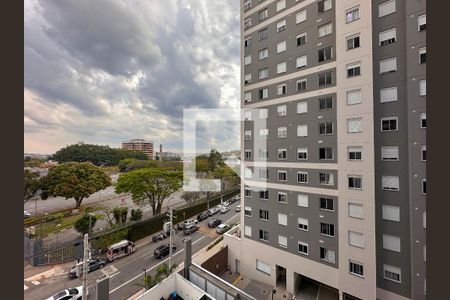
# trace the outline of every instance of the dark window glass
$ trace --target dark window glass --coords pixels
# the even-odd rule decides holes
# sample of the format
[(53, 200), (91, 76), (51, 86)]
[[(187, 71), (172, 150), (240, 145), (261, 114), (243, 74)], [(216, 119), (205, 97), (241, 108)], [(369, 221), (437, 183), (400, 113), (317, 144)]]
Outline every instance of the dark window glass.
[(319, 101), (319, 109), (321, 110), (332, 109), (333, 107), (333, 98), (331, 97), (327, 97), (325, 98), (320, 98)]

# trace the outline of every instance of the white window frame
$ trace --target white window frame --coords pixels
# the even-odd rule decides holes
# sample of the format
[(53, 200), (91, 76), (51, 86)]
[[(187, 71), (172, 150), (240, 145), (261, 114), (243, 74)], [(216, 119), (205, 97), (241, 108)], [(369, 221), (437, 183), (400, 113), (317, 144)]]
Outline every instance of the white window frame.
[(276, 23), (277, 32), (281, 32), (285, 30), (286, 30), (286, 19), (284, 19)]
[[(288, 94), (287, 93), (287, 85), (288, 84), (285, 83), (277, 85), (277, 95), (279, 96)], [(284, 94), (283, 92), (284, 90)]]
[(422, 96), (426, 96), (426, 79), (423, 79), (419, 81), (419, 95)]
[(244, 133), (244, 140), (249, 141), (252, 139), (252, 131), (250, 130), (246, 130)]
[(309, 196), (305, 194), (298, 194), (297, 197), (297, 205), (300, 207), (309, 207)]
[(287, 115), (287, 105), (278, 105), (277, 108), (277, 114), (279, 117), (283, 117)]
[(244, 57), (244, 65), (248, 65), (251, 64), (251, 55), (248, 55)]
[(397, 57), (391, 57), (389, 58), (383, 59), (379, 61), (379, 74), (382, 75), (392, 73), (397, 71), (398, 70)]
[[(297, 160), (308, 160), (308, 148), (297, 148)], [(299, 154), (301, 153), (306, 154), (306, 158), (299, 158)]]
[(278, 12), (283, 9), (286, 8), (286, 0), (278, 0), (276, 3), (276, 12)]
[(302, 68), (307, 67), (307, 55), (303, 55), (296, 58), (296, 68)]
[(268, 78), (269, 74), (268, 73), (268, 68), (266, 68), (258, 70), (258, 79), (261, 80)]
[[(286, 204), (288, 201), (288, 194), (284, 192), (278, 192), (277, 195), (277, 199), (278, 203)], [(285, 201), (280, 201), (280, 196), (284, 196)]]
[(383, 234), (382, 239), (383, 239), (382, 243), (383, 249), (388, 250), (395, 252), (401, 253), (401, 238), (397, 236), (387, 235), (389, 234)]
[[(297, 182), (297, 183), (304, 184), (308, 184), (309, 179), (308, 172), (300, 171), (297, 172)], [(304, 181), (300, 182), (298, 179), (299, 179), (298, 175), (306, 175), (306, 181)]]
[(297, 114), (301, 114), (309, 112), (308, 111), (308, 102), (306, 101), (301, 101), (296, 104)]
[(354, 90), (350, 90), (346, 91), (346, 102), (348, 106), (352, 105), (361, 104), (362, 102), (362, 89), (352, 89)]
[(296, 13), (296, 24), (298, 24), (302, 22), (306, 21), (307, 17), (307, 13), (306, 9), (303, 10)]
[(285, 39), (284, 41), (278, 42), (276, 45), (276, 52), (277, 54), (286, 51), (286, 49), (287, 43)]
[(250, 73), (246, 74), (244, 76), (244, 84), (248, 84), (251, 83), (252, 78), (252, 74)]
[[(348, 189), (355, 190), (362, 190), (364, 187), (363, 180), (363, 176), (359, 175), (348, 175)], [(359, 187), (355, 186), (351, 187), (349, 182), (350, 178), (359, 179), (361, 180), (361, 186)]]
[(280, 138), (287, 138), (287, 127), (285, 126), (281, 127), (278, 127), (277, 130), (277, 137)]
[[(400, 181), (399, 176), (382, 176), (381, 181), (381, 187), (383, 191), (400, 191), (400, 186), (399, 188)], [(390, 182), (390, 185), (388, 185), (388, 182)]]
[(360, 219), (364, 219), (364, 205), (360, 203), (352, 202), (348, 202), (348, 216), (352, 218)]
[(278, 63), (276, 67), (277, 71), (277, 75), (278, 74), (286, 73), (287, 71), (287, 63), (285, 62), (280, 62), (282, 63)]
[(424, 162), (426, 161), (426, 145), (422, 145), (421, 148), (421, 161)]
[(247, 103), (252, 101), (251, 96), (252, 96), (251, 92), (245, 92), (244, 95), (244, 102)]
[[(287, 181), (287, 176), (287, 171), (283, 170), (278, 170), (277, 173), (277, 180), (280, 181), (284, 182)], [(286, 180), (280, 179), (280, 174), (284, 174), (286, 176), (284, 176), (286, 179), (284, 179)]]
[[(385, 264), (383, 264), (383, 277), (384, 279), (398, 283), (401, 283), (401, 269), (397, 267), (392, 266)], [(396, 280), (392, 278), (388, 277), (386, 277), (386, 272), (388, 272), (394, 274), (398, 274), (399, 280)]]
[(381, 89), (380, 90), (380, 102), (383, 103), (395, 102), (398, 101), (398, 87), (396, 86), (391, 86), (393, 87), (389, 87)]
[[(304, 218), (298, 217), (297, 224), (297, 228), (300, 230), (305, 231), (309, 231), (309, 223), (308, 219)], [(301, 224), (301, 228), (300, 226)]]
[(252, 236), (252, 227), (248, 225), (245, 225), (244, 228), (244, 235), (250, 237)]
[[(265, 119), (269, 118), (268, 117), (268, 108), (260, 108), (259, 110), (258, 108), (259, 118), (260, 120)], [(266, 129), (265, 127), (264, 129)]]
[[(349, 134), (355, 133), (359, 133), (363, 131), (362, 125), (363, 127), (362, 117), (357, 117), (355, 118), (351, 118), (347, 119), (347, 133), (351, 133)], [(359, 123), (359, 126), (355, 126), (358, 125)]]
[[(355, 276), (361, 277), (364, 278), (364, 265), (363, 263), (352, 260), (349, 260), (349, 273)], [(355, 265), (361, 266), (362, 268), (362, 274), (357, 273), (353, 272), (353, 269), (351, 267), (352, 264)]]
[(378, 5), (378, 17), (380, 18), (391, 14), (396, 12), (396, 0), (388, 0)]
[[(305, 33), (298, 34), (296, 37), (296, 45), (297, 47), (300, 46), (307, 44), (307, 32), (303, 32)], [(298, 44), (298, 41), (300, 37), (300, 41), (302, 37), (304, 37), (304, 41), (306, 42)]]
[(271, 276), (271, 266), (268, 264), (257, 259), (256, 262), (256, 269), (261, 272), (267, 275)]
[(383, 203), (382, 208), (382, 219), (387, 221), (400, 222), (400, 207), (396, 206), (388, 205), (384, 205)]
[(264, 48), (259, 50), (258, 51), (258, 60), (262, 60), (267, 58), (268, 56), (268, 48)]
[(381, 149), (381, 160), (384, 161), (398, 161), (399, 159), (399, 147), (397, 146), (382, 146)]
[(308, 125), (304, 124), (300, 125), (298, 125), (297, 128), (297, 137), (307, 137), (308, 135)]
[[(354, 7), (353, 7), (345, 11), (345, 16), (346, 24), (353, 22), (360, 19), (360, 12), (359, 5)], [(348, 17), (351, 16), (351, 18)]]
[(245, 150), (244, 151), (244, 155), (245, 159), (252, 159), (252, 150), (247, 150), (249, 149)]
[(379, 46), (385, 46), (396, 42), (397, 40), (397, 32), (396, 27), (394, 27), (386, 30), (380, 31), (378, 35), (379, 35)]
[(348, 243), (351, 247), (352, 246), (360, 248), (364, 248), (364, 235), (363, 233), (350, 230), (348, 232)]
[[(347, 149), (347, 160), (352, 161), (360, 161), (362, 160), (363, 148), (362, 146), (348, 146)], [(350, 155), (352, 153), (360, 153), (360, 158), (351, 158)]]
[[(421, 129), (426, 129), (426, 112), (421, 112), (419, 116), (420, 116), (420, 124), (419, 124)], [(423, 121), (425, 121), (425, 126), (422, 125)]]
[(283, 226), (287, 226), (288, 224), (287, 214), (278, 213), (278, 224)]
[(287, 246), (288, 240), (286, 236), (284, 236), (278, 235), (278, 246), (285, 248), (287, 248)]
[[(380, 125), (381, 129), (380, 127), (381, 132), (387, 132), (396, 131), (400, 130), (398, 128), (399, 126), (398, 117), (384, 117), (380, 119)], [(383, 121), (390, 121), (392, 120), (396, 120), (396, 129), (392, 130), (393, 129), (385, 130), (383, 128)]]
[[(418, 26), (418, 30), (419, 32), (421, 31), (420, 28), (421, 25), (425, 25), (426, 27), (426, 14), (422, 14), (417, 17)], [(422, 30), (424, 31), (427, 29)]]
[[(305, 255), (309, 255), (309, 244), (304, 242), (298, 241), (297, 251), (302, 254)], [(307, 251), (306, 252), (300, 251), (298, 247), (300, 245), (305, 246)]]
[(333, 24), (332, 22), (328, 22), (330, 23), (323, 24), (318, 27), (318, 38), (320, 38), (329, 35), (333, 33)]
[[(296, 90), (298, 91), (303, 91), (307, 90), (308, 86), (307, 88), (307, 78), (303, 78), (296, 81)], [(299, 83), (303, 83), (303, 82), (305, 83), (305, 88), (303, 89), (298, 90), (300, 89), (298, 89), (298, 85)]]

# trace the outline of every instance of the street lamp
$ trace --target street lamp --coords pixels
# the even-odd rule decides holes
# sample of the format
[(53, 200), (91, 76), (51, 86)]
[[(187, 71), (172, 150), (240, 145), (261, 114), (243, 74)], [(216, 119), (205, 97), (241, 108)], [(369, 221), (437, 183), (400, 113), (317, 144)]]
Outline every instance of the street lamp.
[(273, 300), (274, 294), (276, 294), (276, 290), (274, 288), (272, 291), (272, 300)]

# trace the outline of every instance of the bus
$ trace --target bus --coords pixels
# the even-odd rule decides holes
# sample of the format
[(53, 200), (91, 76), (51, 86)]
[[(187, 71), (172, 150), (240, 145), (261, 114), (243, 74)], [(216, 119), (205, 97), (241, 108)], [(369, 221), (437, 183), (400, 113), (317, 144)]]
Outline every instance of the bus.
[(136, 247), (134, 243), (130, 241), (126, 240), (123, 240), (119, 242), (109, 246), (107, 252), (107, 258), (110, 262), (119, 258), (130, 254), (136, 251)]

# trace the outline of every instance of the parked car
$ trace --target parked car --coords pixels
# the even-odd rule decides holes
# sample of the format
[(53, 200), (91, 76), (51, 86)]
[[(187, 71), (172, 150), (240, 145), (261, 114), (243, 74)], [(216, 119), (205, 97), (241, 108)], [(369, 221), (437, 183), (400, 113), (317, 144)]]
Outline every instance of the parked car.
[(224, 201), (222, 206), (227, 207), (232, 203), (228, 201), (225, 202)]
[[(82, 299), (82, 286), (78, 286), (78, 287), (71, 288), (63, 290), (46, 299), (47, 300), (77, 300)], [(87, 289), (87, 295), (89, 294)]]
[(31, 217), (31, 213), (25, 210), (24, 211), (24, 218), (30, 218)]
[(183, 232), (185, 235), (189, 235), (194, 232), (198, 230), (199, 228), (198, 226), (194, 224), (189, 224), (191, 225), (186, 225), (183, 231)]
[[(154, 256), (159, 259), (164, 257), (170, 254), (170, 248), (168, 244), (166, 245), (162, 245), (156, 248), (154, 252)], [(172, 252), (175, 252), (176, 248), (176, 246), (172, 246)]]
[(212, 216), (218, 213), (220, 210), (218, 207), (212, 207), (214, 208), (210, 208), (208, 211), (208, 215), (211, 216)]
[(230, 211), (230, 207), (228, 206), (223, 206), (222, 208), (221, 206), (220, 212), (221, 214), (225, 214), (226, 212)]
[(204, 220), (208, 218), (209, 216), (208, 211), (204, 211), (206, 212), (200, 212), (202, 213), (198, 214), (197, 219), (199, 222)]
[(194, 224), (194, 225), (198, 223), (198, 220), (194, 219), (188, 219), (190, 220), (185, 220), (183, 223), (183, 228), (185, 228), (187, 226)]
[[(103, 268), (106, 264), (107, 263), (106, 260), (99, 258), (95, 258), (97, 259), (92, 259), (88, 264), (88, 272), (91, 272), (98, 269)], [(70, 269), (69, 268), (68, 277), (71, 278), (77, 278), (76, 266), (75, 266)], [(83, 268), (81, 265), (80, 272), (82, 272)]]
[(222, 220), (218, 219), (211, 219), (208, 223), (208, 227), (213, 228), (217, 226), (222, 223)]
[(240, 212), (241, 210), (241, 205), (237, 205), (235, 209), (236, 212)]
[(216, 232), (220, 234), (221, 234), (225, 232), (229, 229), (229, 226), (225, 224), (219, 224), (216, 229)]

